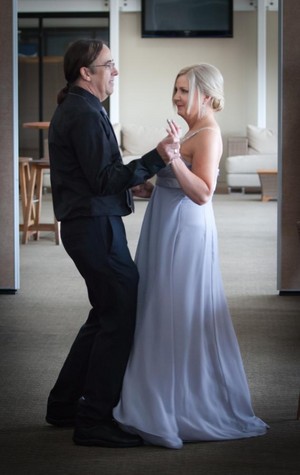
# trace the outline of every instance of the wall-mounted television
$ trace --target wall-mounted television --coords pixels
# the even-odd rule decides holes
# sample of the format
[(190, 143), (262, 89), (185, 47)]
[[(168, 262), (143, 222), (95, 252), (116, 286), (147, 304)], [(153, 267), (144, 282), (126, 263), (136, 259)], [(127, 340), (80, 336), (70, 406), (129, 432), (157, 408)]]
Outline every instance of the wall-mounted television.
[(182, 38), (211, 37), (216, 37), (227, 38), (233, 37), (233, 0), (142, 0), (141, 5), (141, 14), (142, 38), (171, 38), (178, 37)]

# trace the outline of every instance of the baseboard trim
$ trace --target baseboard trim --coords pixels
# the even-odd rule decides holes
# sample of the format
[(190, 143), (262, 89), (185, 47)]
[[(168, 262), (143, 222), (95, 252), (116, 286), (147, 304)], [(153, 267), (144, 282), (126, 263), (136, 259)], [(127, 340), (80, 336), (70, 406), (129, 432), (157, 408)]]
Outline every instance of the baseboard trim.
[(279, 291), (279, 296), (299, 296), (300, 294), (300, 290), (283, 290)]

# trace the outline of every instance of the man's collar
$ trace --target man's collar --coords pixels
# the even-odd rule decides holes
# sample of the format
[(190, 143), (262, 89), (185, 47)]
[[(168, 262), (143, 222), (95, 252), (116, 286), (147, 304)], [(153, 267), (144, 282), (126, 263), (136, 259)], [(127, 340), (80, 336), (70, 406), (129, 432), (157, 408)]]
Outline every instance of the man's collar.
[(103, 107), (101, 101), (93, 94), (87, 90), (79, 86), (73, 85), (75, 86), (71, 86), (69, 90), (69, 94), (73, 94), (78, 95), (85, 98), (95, 106), (99, 107), (99, 103), (100, 105), (100, 109)]

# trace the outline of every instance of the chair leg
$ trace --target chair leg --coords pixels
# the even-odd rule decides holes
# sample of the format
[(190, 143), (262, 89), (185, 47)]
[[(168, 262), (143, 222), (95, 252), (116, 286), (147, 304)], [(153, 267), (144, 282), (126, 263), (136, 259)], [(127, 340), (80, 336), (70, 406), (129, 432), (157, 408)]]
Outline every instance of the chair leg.
[(60, 243), (60, 224), (56, 219), (54, 216), (54, 226), (55, 238), (55, 242), (58, 246)]

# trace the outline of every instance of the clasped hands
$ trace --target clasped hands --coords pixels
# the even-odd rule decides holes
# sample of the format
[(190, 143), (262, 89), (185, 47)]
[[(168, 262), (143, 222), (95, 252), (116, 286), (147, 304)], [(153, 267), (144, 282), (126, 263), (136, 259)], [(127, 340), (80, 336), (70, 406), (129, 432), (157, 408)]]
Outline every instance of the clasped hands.
[[(166, 165), (170, 164), (173, 160), (180, 157), (180, 140), (181, 128), (173, 121), (168, 120), (167, 136), (158, 144), (156, 148), (159, 154), (164, 161)], [(131, 189), (134, 196), (142, 198), (150, 198), (154, 186), (149, 180), (144, 183), (140, 185), (136, 186)]]
[(168, 125), (167, 132), (168, 134), (156, 147), (159, 154), (166, 164), (167, 165), (175, 159), (180, 157), (180, 140), (181, 128), (172, 120), (168, 120)]

